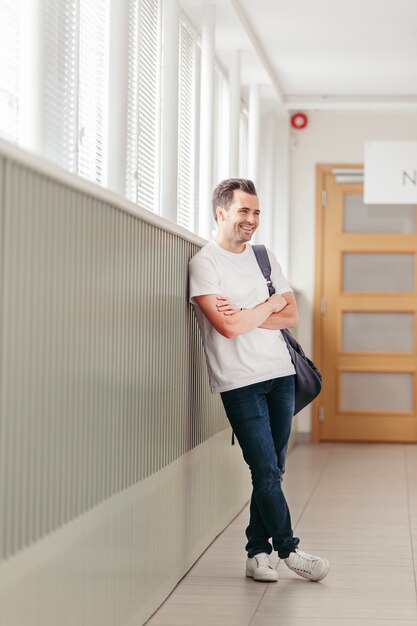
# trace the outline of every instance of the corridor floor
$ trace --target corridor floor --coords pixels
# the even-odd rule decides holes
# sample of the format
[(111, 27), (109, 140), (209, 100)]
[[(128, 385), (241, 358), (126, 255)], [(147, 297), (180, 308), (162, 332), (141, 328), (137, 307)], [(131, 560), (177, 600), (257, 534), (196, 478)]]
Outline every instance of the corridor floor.
[(308, 582), (290, 571), (282, 561), (278, 564), (279, 582), (266, 584), (245, 577), (244, 531), (248, 515), (247, 507), (211, 545), (149, 621), (148, 625), (215, 626), (417, 626), (417, 445), (349, 444), (298, 444), (288, 456), (284, 487), (290, 506), (295, 534), (301, 538), (300, 549), (327, 557), (331, 563), (330, 574), (320, 583)]

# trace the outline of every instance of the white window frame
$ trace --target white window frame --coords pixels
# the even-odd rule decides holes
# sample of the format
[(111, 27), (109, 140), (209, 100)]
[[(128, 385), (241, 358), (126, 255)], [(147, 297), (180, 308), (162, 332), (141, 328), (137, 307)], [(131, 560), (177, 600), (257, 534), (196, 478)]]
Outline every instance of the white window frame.
[(160, 196), (161, 104), (162, 14), (162, 0), (130, 0), (128, 71), (126, 180), (126, 194), (129, 199), (144, 208), (160, 214)]
[(248, 109), (245, 103), (242, 102), (240, 111), (239, 120), (239, 178), (247, 178), (248, 174), (248, 143), (249, 121)]
[(199, 180), (199, 137), (200, 115), (200, 65), (201, 51), (198, 33), (185, 13), (181, 12), (180, 16), (179, 57), (179, 90), (178, 123), (178, 201), (177, 223), (193, 232), (197, 232), (198, 224)]
[(214, 103), (214, 112), (213, 133), (214, 137), (213, 150), (213, 186), (215, 186), (222, 180), (228, 178), (229, 148), (229, 89), (228, 80), (225, 71), (217, 60), (214, 70), (214, 84), (215, 88)]
[(109, 0), (61, 0), (57, 2), (46, 0), (44, 17), (45, 31), (43, 66), (43, 151), (46, 156), (64, 168), (99, 184), (103, 184), (104, 148), (106, 141), (106, 126), (109, 32)]
[(12, 142), (17, 142), (19, 138), (19, 90), (20, 56), (20, 21), (21, 5), (20, 0), (0, 0), (0, 123), (0, 137)]

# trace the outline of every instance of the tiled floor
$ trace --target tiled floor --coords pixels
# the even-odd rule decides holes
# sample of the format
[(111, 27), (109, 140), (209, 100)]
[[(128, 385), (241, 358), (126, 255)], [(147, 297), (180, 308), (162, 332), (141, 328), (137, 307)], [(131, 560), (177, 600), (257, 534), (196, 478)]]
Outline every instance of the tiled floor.
[(245, 577), (244, 531), (248, 515), (246, 508), (208, 549), (151, 619), (148, 625), (244, 626), (417, 626), (417, 446), (398, 445), (336, 444), (306, 445), (300, 443), (289, 453), (284, 488), (289, 502), (296, 534), (301, 538), (300, 548), (327, 557), (331, 563), (331, 572), (321, 583), (312, 583), (297, 576), (281, 562), (278, 566), (279, 583), (259, 583)]

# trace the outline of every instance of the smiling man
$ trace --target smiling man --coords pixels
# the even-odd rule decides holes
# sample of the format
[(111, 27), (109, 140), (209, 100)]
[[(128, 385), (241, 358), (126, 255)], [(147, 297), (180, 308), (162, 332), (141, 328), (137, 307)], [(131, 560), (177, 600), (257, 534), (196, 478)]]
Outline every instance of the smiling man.
[(289, 509), (281, 486), (294, 408), (295, 371), (280, 329), (294, 327), (298, 322), (298, 312), (294, 295), (274, 255), (268, 250), (272, 270), (271, 278), (277, 293), (269, 297), (268, 288), (249, 242), (259, 225), (260, 217), (259, 202), (253, 182), (245, 179), (229, 179), (220, 183), (213, 192), (213, 211), (218, 227), (217, 237), (201, 249), (190, 261), (190, 296), (201, 331), (206, 354), (212, 393), (220, 393), (225, 410), (251, 472), (253, 490), (250, 507), (250, 518), (247, 530), (247, 552), (246, 575), (260, 581), (271, 582), (278, 580), (277, 572), (270, 564), (269, 556), (274, 548), (292, 571), (314, 582), (323, 579), (329, 571), (328, 560), (298, 550), (299, 539), (293, 533)]

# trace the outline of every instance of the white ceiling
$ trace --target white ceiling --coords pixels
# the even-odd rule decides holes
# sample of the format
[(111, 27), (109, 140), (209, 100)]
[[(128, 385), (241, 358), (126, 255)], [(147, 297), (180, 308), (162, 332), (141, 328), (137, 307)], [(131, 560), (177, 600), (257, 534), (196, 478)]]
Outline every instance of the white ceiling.
[[(242, 84), (247, 87), (252, 83), (261, 84), (264, 101), (275, 107), (280, 100), (285, 108), (356, 108), (360, 107), (417, 108), (417, 0), (213, 0), (210, 4), (215, 5), (216, 23), (216, 54), (227, 70), (230, 49), (242, 50)], [(204, 0), (181, 0), (182, 6), (197, 27), (201, 29)]]

